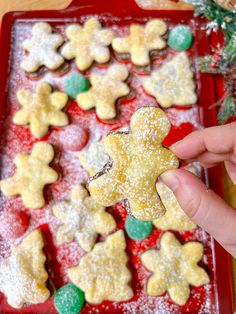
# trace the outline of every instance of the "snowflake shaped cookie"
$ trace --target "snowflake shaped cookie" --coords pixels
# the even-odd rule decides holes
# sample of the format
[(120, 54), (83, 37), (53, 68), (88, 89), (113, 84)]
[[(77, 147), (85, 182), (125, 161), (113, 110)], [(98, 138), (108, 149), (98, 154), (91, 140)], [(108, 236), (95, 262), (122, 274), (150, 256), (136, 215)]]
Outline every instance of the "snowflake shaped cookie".
[(107, 29), (103, 29), (97, 18), (91, 18), (86, 21), (83, 27), (79, 25), (72, 25), (66, 28), (66, 32), (69, 42), (64, 45), (62, 49), (62, 55), (67, 59), (71, 59), (75, 58), (76, 64), (79, 70), (83, 71), (89, 68), (92, 64), (95, 61), (99, 63), (105, 63), (109, 61), (110, 57), (110, 52), (108, 47), (111, 43), (113, 38), (113, 32)]
[(3, 193), (8, 196), (21, 195), (22, 197), (23, 204), (27, 207), (35, 209), (43, 207), (45, 203), (43, 192), (44, 186), (51, 183), (56, 182), (58, 178), (56, 171), (51, 168), (49, 164), (52, 160), (54, 156), (54, 152), (53, 148), (50, 144), (43, 142), (39, 142), (34, 145), (31, 154), (23, 152), (18, 154), (15, 159), (15, 163), (17, 168), (15, 175), (9, 178), (0, 181), (0, 187)]
[(89, 176), (93, 176), (102, 169), (105, 164), (109, 161), (109, 155), (106, 153), (105, 148), (103, 141), (101, 141), (97, 143), (93, 143), (89, 145), (88, 149), (84, 149), (84, 150), (78, 153), (79, 160), (84, 169), (88, 172)]
[(48, 278), (48, 275), (45, 269), (44, 264), (46, 260), (45, 254), (43, 252), (44, 243), (41, 232), (40, 230), (35, 230), (26, 237), (24, 239), (19, 245), (13, 246), (11, 255), (7, 258), (1, 261), (0, 274), (0, 291), (5, 294), (10, 305), (15, 308), (21, 308), (26, 303), (36, 304), (45, 302), (50, 297), (50, 293), (46, 286), (46, 282)]
[(60, 220), (62, 224), (57, 231), (56, 237), (58, 244), (72, 241), (76, 239), (83, 250), (90, 251), (94, 246), (98, 234), (105, 234), (110, 232), (115, 229), (116, 225), (115, 221), (111, 214), (105, 212), (105, 207), (96, 203), (93, 198), (89, 195), (87, 190), (83, 186), (79, 185), (73, 188), (69, 199), (55, 204), (52, 208), (54, 215)]
[(68, 96), (61, 92), (52, 92), (52, 88), (48, 83), (44, 82), (40, 82), (37, 86), (35, 94), (31, 90), (25, 89), (20, 89), (17, 93), (17, 98), (22, 108), (18, 111), (16, 113), (13, 119), (14, 123), (18, 125), (29, 125), (30, 129), (32, 133), (35, 137), (40, 138), (46, 135), (50, 126), (54, 126), (59, 127), (67, 125), (69, 121), (67, 115), (62, 110), (66, 105), (68, 100)]
[(153, 19), (146, 23), (146, 25), (144, 26), (133, 24), (130, 27), (130, 34), (128, 37), (120, 38), (115, 38), (112, 42), (112, 46), (115, 51), (119, 53), (130, 53), (131, 57), (131, 61), (138, 66), (144, 66), (150, 64), (150, 51), (163, 49), (166, 45), (165, 40), (161, 36), (165, 34), (167, 30), (167, 26), (165, 22), (159, 19)]
[(131, 274), (126, 265), (129, 260), (125, 251), (126, 243), (123, 230), (120, 230), (115, 233), (107, 237), (107, 239), (103, 242), (97, 243), (94, 247), (92, 251), (82, 257), (78, 266), (69, 269), (68, 274), (71, 281), (83, 291), (85, 292), (85, 297), (88, 302), (94, 304), (99, 304), (106, 300), (118, 302), (129, 300), (134, 295), (129, 283), (131, 279)]
[(144, 266), (153, 273), (147, 283), (147, 293), (151, 296), (157, 296), (163, 294), (166, 290), (174, 302), (179, 305), (184, 305), (188, 300), (190, 293), (189, 285), (200, 286), (209, 282), (209, 278), (205, 270), (198, 265), (198, 263), (201, 259), (203, 254), (203, 247), (201, 243), (197, 242), (189, 242), (183, 245), (182, 245), (172, 233), (166, 231), (161, 238), (160, 243), (160, 250), (152, 249), (147, 251), (141, 255), (141, 260)]
[[(196, 224), (189, 219), (180, 206), (174, 194), (162, 181), (157, 181), (156, 188), (162, 202), (166, 209), (166, 213), (160, 218), (153, 221), (153, 224), (158, 228), (164, 230), (177, 230), (179, 231), (192, 230), (196, 228)], [(192, 166), (188, 166), (184, 168), (192, 173), (196, 174), (196, 169)]]
[(193, 77), (193, 73), (190, 67), (190, 62), (186, 53), (184, 52), (179, 53), (170, 60), (164, 63), (159, 69), (155, 70), (151, 73), (150, 77), (144, 79), (143, 86), (147, 92), (155, 97), (157, 101), (162, 107), (167, 108), (173, 105), (182, 105), (182, 106), (195, 104), (197, 100), (197, 96), (195, 92), (195, 88), (196, 88)]
[(157, 218), (164, 214), (165, 210), (156, 191), (156, 181), (159, 175), (168, 170), (173, 169), (178, 167), (178, 160), (172, 152), (162, 146), (162, 142), (170, 129), (170, 123), (166, 115), (161, 109), (154, 107), (142, 107), (132, 115), (130, 127), (132, 132), (128, 133), (119, 132), (109, 134), (104, 140), (105, 147), (107, 152), (111, 157), (113, 161), (111, 169), (94, 177), (88, 186), (91, 194), (97, 201), (105, 206), (109, 206), (113, 205), (121, 199), (128, 199), (131, 211), (136, 218), (144, 220), (152, 220)]
[(38, 70), (42, 66), (44, 66), (51, 70), (54, 70), (61, 66), (64, 62), (64, 58), (57, 52), (58, 48), (62, 45), (64, 41), (63, 37), (59, 34), (53, 33), (51, 26), (47, 23), (41, 22), (35, 24), (32, 29), (32, 38), (23, 41), (22, 45), (23, 49), (29, 52), (29, 55), (25, 58), (21, 64), (22, 69), (27, 72), (34, 72)]
[(124, 65), (114, 64), (107, 70), (105, 75), (101, 75), (93, 73), (90, 77), (91, 87), (87, 92), (81, 93), (77, 96), (77, 101), (80, 107), (84, 110), (88, 110), (95, 107), (97, 116), (102, 120), (106, 120), (113, 119), (116, 115), (116, 100), (121, 97), (129, 94), (130, 91), (128, 85), (123, 82), (127, 79), (128, 75), (129, 75), (128, 70)]

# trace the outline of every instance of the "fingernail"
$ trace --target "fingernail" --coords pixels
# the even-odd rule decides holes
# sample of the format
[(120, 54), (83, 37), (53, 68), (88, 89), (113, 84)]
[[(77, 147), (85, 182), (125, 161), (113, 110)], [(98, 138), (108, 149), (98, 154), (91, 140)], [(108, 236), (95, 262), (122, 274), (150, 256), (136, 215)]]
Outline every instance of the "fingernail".
[(182, 140), (180, 140), (176, 142), (170, 146), (169, 145), (169, 149), (171, 149), (178, 145), (178, 144), (182, 142)]
[(164, 173), (160, 176), (161, 181), (165, 184), (173, 191), (175, 191), (179, 186), (179, 180), (174, 171), (173, 170), (169, 170), (171, 171), (168, 171)]
[(230, 178), (234, 185), (236, 185), (236, 174), (235, 173), (231, 174), (228, 173)]

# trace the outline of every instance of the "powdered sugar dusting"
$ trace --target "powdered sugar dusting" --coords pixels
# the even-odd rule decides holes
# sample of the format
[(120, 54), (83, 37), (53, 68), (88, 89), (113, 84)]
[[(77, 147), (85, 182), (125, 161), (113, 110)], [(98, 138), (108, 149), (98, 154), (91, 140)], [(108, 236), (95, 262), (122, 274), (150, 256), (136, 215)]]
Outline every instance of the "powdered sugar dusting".
[[(89, 176), (80, 163), (77, 152), (65, 150), (60, 139), (60, 135), (63, 130), (59, 128), (51, 128), (47, 136), (42, 139), (53, 145), (55, 152), (55, 157), (51, 165), (59, 175), (59, 180), (44, 190), (47, 205), (39, 210), (31, 210), (24, 207), (20, 197), (8, 198), (0, 194), (0, 212), (23, 210), (31, 217), (29, 227), (24, 235), (13, 241), (14, 246), (21, 243), (24, 237), (37, 228), (42, 228), (45, 239), (47, 261), (46, 268), (49, 274), (49, 280), (57, 288), (69, 281), (67, 272), (70, 267), (76, 266), (85, 253), (75, 241), (59, 245), (56, 240), (56, 234), (59, 224), (58, 220), (52, 215), (51, 206), (68, 195), (74, 185), (87, 183)], [(203, 266), (207, 268), (211, 276), (210, 284), (197, 288), (191, 287), (191, 296), (185, 307), (180, 307), (172, 303), (167, 294), (159, 297), (148, 297), (145, 286), (150, 273), (141, 265), (140, 254), (149, 249), (155, 247), (162, 232), (155, 228), (150, 236), (142, 241), (136, 241), (126, 238), (129, 259), (128, 266), (132, 273), (132, 287), (136, 296), (129, 301), (119, 303), (111, 302), (105, 302), (96, 306), (87, 303), (81, 313), (95, 313), (156, 314), (198, 313), (202, 314), (211, 313), (216, 313), (216, 279), (213, 261), (212, 238), (199, 228), (194, 231), (180, 232), (178, 236), (182, 242), (193, 240), (200, 241), (204, 246)], [(8, 99), (1, 143), (1, 179), (15, 174), (14, 156), (21, 151), (31, 152), (33, 144), (38, 141), (30, 133), (29, 128), (22, 126), (15, 126), (12, 122), (13, 115), (20, 108), (16, 98), (16, 91), (22, 87), (34, 90), (39, 81), (46, 81), (56, 90), (63, 91), (63, 81), (72, 72), (76, 71), (75, 63), (66, 62), (65, 67), (55, 72), (40, 70), (39, 76), (27, 76), (18, 68), (25, 55), (21, 47), (23, 41), (31, 36), (33, 21), (19, 21), (15, 23), (12, 35), (12, 49), (11, 70), (8, 83), (9, 87)], [(142, 87), (142, 79), (150, 74), (151, 67), (137, 68), (128, 61), (129, 56), (122, 56), (112, 52), (112, 58), (109, 64), (100, 65), (96, 64), (84, 74), (88, 79), (92, 70), (95, 74), (105, 71), (114, 62), (124, 64), (131, 74), (126, 82), (131, 89), (130, 94), (117, 101), (117, 119), (103, 122), (96, 116), (94, 110), (85, 112), (77, 106), (76, 102), (71, 100), (64, 111), (68, 114), (71, 124), (79, 125), (88, 130), (89, 136), (88, 142), (81, 152), (88, 151), (91, 145), (97, 143), (110, 132), (129, 125), (132, 114), (139, 108), (145, 106), (159, 106), (154, 98), (146, 93)], [(173, 126), (181, 129), (184, 123), (191, 123), (193, 128), (201, 128), (198, 106), (183, 108), (170, 108), (166, 112)], [(126, 24), (131, 22), (131, 18), (125, 19), (126, 25), (120, 26), (121, 22), (118, 18), (102, 15), (97, 17), (108, 27), (117, 21), (120, 25), (113, 25), (112, 30), (121, 37), (129, 34), (129, 28)], [(128, 212), (120, 203), (112, 208), (111, 212), (117, 223), (118, 229), (123, 227)], [(62, 20), (51, 23), (55, 31), (66, 39), (65, 32), (66, 23), (82, 22), (89, 17), (82, 16), (66, 22)], [(173, 56), (173, 52), (168, 49), (152, 58), (152, 68), (158, 68), (165, 58)], [(0, 261), (10, 255), (11, 251), (9, 241), (0, 239)], [(36, 313), (49, 313), (45, 304), (32, 309)], [(195, 64), (196, 48), (194, 44), (189, 56), (193, 64)], [(4, 303), (4, 311), (13, 311)], [(174, 142), (176, 136), (174, 132), (169, 135)], [(136, 19), (136, 22), (146, 22), (147, 18), (142, 19)], [(194, 34), (194, 20), (190, 25)], [(202, 87), (198, 84), (198, 95)], [(50, 306), (50, 313), (56, 313)], [(169, 28), (173, 26), (168, 19)], [(20, 311), (24, 313), (24, 307)], [(26, 310), (31, 311), (31, 307)]]

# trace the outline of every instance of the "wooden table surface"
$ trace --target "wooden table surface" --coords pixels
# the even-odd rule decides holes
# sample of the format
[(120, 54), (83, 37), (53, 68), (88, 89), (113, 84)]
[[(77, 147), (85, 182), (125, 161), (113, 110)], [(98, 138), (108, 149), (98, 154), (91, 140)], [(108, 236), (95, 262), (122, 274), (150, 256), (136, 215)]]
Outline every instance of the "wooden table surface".
[[(50, 9), (61, 9), (67, 7), (72, 0), (19, 0), (0, 0), (0, 19), (3, 14), (9, 11), (24, 10)], [(191, 9), (192, 6), (180, 0), (179, 3), (175, 3), (169, 0), (136, 0), (140, 5), (147, 8), (160, 9), (172, 9), (176, 10), (181, 9)], [(226, 174), (224, 172), (225, 192), (225, 197), (228, 203), (230, 203), (236, 209), (236, 186), (234, 186)], [(233, 284), (234, 282), (235, 310), (236, 308), (236, 260), (232, 258)]]

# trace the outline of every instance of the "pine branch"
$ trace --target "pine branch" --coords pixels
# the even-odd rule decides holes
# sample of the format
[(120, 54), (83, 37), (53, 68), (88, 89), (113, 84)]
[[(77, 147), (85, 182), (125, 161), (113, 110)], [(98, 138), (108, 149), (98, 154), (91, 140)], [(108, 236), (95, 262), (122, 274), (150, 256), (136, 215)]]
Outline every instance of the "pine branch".
[(215, 68), (211, 66), (214, 57), (211, 55), (207, 55), (203, 57), (202, 57), (198, 60), (198, 64), (202, 72), (207, 73), (220, 74), (224, 74), (230, 66), (235, 66), (234, 63), (236, 63), (236, 32), (235, 32), (232, 37), (224, 48), (219, 51), (219, 53), (222, 57), (221, 58), (218, 65)]
[(222, 74), (221, 70), (219, 68), (215, 68), (211, 67), (212, 59), (213, 59), (211, 55), (207, 55), (198, 59), (198, 67), (199, 67), (201, 72), (206, 73), (218, 74)]
[(224, 124), (228, 119), (232, 117), (236, 117), (236, 105), (233, 97), (229, 96), (230, 97), (227, 97), (224, 103), (220, 109), (218, 113), (218, 120), (219, 124)]
[(195, 7), (195, 11), (196, 15), (203, 15), (208, 19), (216, 22), (219, 27), (221, 27), (221, 28), (224, 33), (226, 37), (226, 41), (227, 43), (236, 31), (236, 16), (235, 12), (227, 11), (229, 10), (224, 9), (218, 5), (212, 0), (192, 0), (191, 2)]
[(228, 42), (228, 43), (222, 51), (222, 57), (221, 61), (222, 65), (227, 66), (232, 65), (235, 61), (236, 63), (236, 31), (235, 31), (232, 36)]

